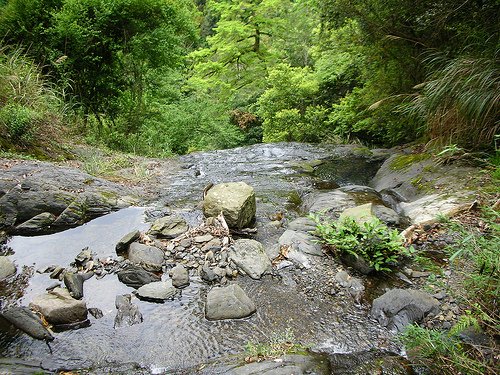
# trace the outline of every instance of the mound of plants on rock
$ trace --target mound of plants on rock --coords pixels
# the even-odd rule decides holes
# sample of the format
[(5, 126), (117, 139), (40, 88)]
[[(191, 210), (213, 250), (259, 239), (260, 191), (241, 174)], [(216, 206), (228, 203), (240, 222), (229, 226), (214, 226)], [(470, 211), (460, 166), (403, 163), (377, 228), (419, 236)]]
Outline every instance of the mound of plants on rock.
[(390, 271), (400, 258), (411, 253), (411, 248), (404, 247), (404, 240), (397, 230), (389, 228), (377, 218), (373, 218), (361, 223), (350, 217), (345, 217), (336, 221), (325, 219), (317, 215), (309, 216), (315, 221), (317, 226), (315, 234), (320, 237), (322, 243), (326, 245), (339, 255), (350, 254), (357, 258), (361, 258), (377, 271)]

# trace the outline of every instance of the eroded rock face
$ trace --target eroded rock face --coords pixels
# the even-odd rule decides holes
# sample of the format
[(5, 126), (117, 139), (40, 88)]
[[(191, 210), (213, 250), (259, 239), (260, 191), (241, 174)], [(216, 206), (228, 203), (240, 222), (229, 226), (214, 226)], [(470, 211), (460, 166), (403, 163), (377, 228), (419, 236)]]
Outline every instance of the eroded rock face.
[(247, 317), (254, 313), (256, 308), (253, 302), (237, 284), (233, 284), (226, 287), (215, 287), (207, 294), (207, 298), (205, 310), (205, 315), (208, 320), (213, 320), (236, 319)]
[(262, 244), (257, 241), (249, 239), (241, 239), (236, 241), (229, 253), (229, 257), (239, 269), (243, 271), (253, 279), (260, 279), (262, 275), (269, 271), (272, 267), (271, 262), (266, 253)]
[(35, 297), (30, 306), (32, 308), (40, 312), (49, 323), (56, 325), (77, 323), (87, 319), (87, 310), (86, 303), (82, 300), (77, 300), (72, 297), (67, 289), (60, 288), (56, 288), (48, 293)]
[(23, 161), (3, 169), (0, 179), (0, 191), (5, 192), (0, 199), (0, 229), (4, 229), (17, 234), (39, 234), (57, 231), (69, 227), (79, 225), (94, 218), (118, 209), (126, 207), (135, 201), (130, 196), (134, 193), (129, 189), (112, 182), (97, 178), (76, 169), (59, 167), (51, 164), (37, 161)]
[(2, 280), (16, 273), (16, 268), (14, 264), (8, 257), (4, 256), (0, 256), (0, 280)]
[(371, 311), (371, 316), (378, 320), (381, 325), (395, 331), (402, 331), (408, 325), (414, 322), (418, 322), (426, 316), (430, 314), (436, 315), (439, 310), (439, 302), (428, 293), (417, 290), (392, 289), (373, 301), (373, 305)]
[(243, 182), (232, 182), (228, 183), (224, 183), (213, 186), (206, 194), (203, 204), (203, 210), (206, 217), (217, 217), (222, 211), (228, 226), (240, 229), (249, 226), (255, 217), (256, 207), (255, 193), (252, 187)]

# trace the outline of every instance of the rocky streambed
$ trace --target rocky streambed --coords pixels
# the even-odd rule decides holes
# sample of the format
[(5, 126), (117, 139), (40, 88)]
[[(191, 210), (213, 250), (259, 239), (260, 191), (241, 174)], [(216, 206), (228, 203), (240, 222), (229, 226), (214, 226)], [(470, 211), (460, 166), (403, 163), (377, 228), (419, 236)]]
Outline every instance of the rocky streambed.
[[(1, 225), (9, 236), (3, 250), (5, 267), (0, 294), (4, 319), (0, 320), (0, 366), (10, 373), (88, 369), (93, 373), (330, 373), (347, 374), (385, 368), (387, 373), (411, 373), (399, 356), (401, 349), (393, 337), (399, 327), (440, 310), (434, 297), (401, 291), (397, 287), (407, 287), (413, 275), (366, 277), (354, 263), (349, 266), (324, 253), (309, 231), (315, 226), (305, 216), (310, 212), (322, 212), (335, 219), (346, 210), (368, 213), (401, 228), (441, 211), (458, 209), (468, 197), (450, 196), (440, 199), (405, 183), (409, 176), (396, 177), (387, 163), (394, 159), (393, 150), (369, 150), (356, 146), (321, 146), (289, 143), (260, 145), (236, 149), (193, 154), (177, 159), (154, 162), (153, 179), (128, 187), (89, 176), (75, 169), (57, 167), (45, 163), (5, 161), (2, 168)], [(239, 181), (252, 188), (256, 213), (231, 223), (230, 214), (217, 218), (217, 209), (205, 219), (202, 202), (223, 183)], [(269, 342), (285, 332), (292, 332), (293, 340), (321, 355), (290, 356), (257, 364), (244, 365), (243, 347), (250, 342)], [(49, 343), (31, 338), (5, 319), (5, 312), (16, 306), (29, 306), (42, 314), (57, 331)], [(58, 321), (47, 309), (47, 301), (55, 298), (84, 307), (83, 312)], [(389, 290), (393, 293), (374, 304), (372, 300)], [(386, 169), (392, 181), (379, 174)], [(236, 212), (247, 212), (242, 203)], [(142, 207), (123, 208), (134, 203)], [(423, 203), (410, 205), (421, 198)]]

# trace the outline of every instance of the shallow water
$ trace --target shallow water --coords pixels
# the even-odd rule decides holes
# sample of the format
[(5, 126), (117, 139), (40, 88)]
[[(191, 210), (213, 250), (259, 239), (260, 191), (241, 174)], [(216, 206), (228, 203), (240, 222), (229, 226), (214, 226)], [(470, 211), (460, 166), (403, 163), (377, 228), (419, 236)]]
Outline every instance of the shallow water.
[[(107, 368), (118, 368), (126, 364), (136, 364), (146, 372), (160, 373), (189, 368), (212, 359), (242, 351), (248, 341), (266, 341), (272, 334), (291, 329), (296, 340), (315, 349), (332, 353), (348, 353), (380, 348), (390, 348), (388, 332), (379, 328), (368, 317), (368, 305), (356, 306), (349, 296), (330, 293), (328, 288), (337, 265), (333, 259), (327, 257), (314, 260), (312, 270), (286, 272), (257, 281), (238, 276), (237, 282), (255, 302), (258, 312), (248, 319), (214, 322), (204, 319), (204, 298), (209, 288), (195, 277), (179, 298), (162, 304), (149, 303), (133, 298), (145, 318), (142, 324), (114, 329), (113, 323), (116, 312), (114, 304), (116, 294), (132, 293), (133, 289), (121, 284), (115, 275), (108, 275), (99, 280), (94, 277), (84, 283), (86, 306), (100, 308), (105, 316), (100, 320), (90, 317), (92, 325), (88, 328), (58, 333), (52, 345), (52, 355), (45, 343), (32, 339), (0, 322), (0, 366), (21, 374), (32, 366), (52, 371), (63, 369), (93, 368), (95, 372)], [(254, 187), (258, 202), (256, 238), (270, 247), (285, 229), (269, 225), (269, 215), (281, 211), (289, 221), (298, 215), (296, 202), (305, 194), (314, 190), (317, 177), (293, 166), (298, 162), (341, 157), (348, 161), (349, 149), (295, 144), (276, 144), (194, 154), (181, 158), (186, 167), (178, 173), (166, 177), (158, 199), (158, 208), (167, 205), (181, 214), (193, 225), (201, 220), (201, 212), (197, 206), (205, 184), (226, 181), (246, 181)], [(98, 258), (115, 257), (114, 246), (123, 235), (135, 229), (145, 230), (148, 226), (143, 208), (129, 208), (94, 220), (80, 227), (51, 235), (34, 237), (13, 237), (8, 244), (14, 251), (12, 257), (20, 269), (25, 265), (33, 271), (52, 264), (69, 265), (82, 248), (89, 246)], [(2, 285), (0, 297), (12, 299), (12, 289), (22, 292), (17, 302), (25, 305), (52, 283), (47, 274), (26, 273), (27, 285)], [(357, 181), (349, 174), (336, 173), (335, 181), (343, 185)], [(375, 167), (369, 162), (363, 167), (357, 159), (357, 173), (366, 176)]]

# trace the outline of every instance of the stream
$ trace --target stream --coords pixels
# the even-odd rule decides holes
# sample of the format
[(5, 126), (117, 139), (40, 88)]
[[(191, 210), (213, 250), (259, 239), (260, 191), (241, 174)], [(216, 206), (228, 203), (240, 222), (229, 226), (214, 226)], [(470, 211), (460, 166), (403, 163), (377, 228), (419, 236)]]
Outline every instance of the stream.
[[(101, 319), (90, 317), (91, 327), (57, 333), (56, 338), (50, 345), (52, 354), (46, 343), (31, 338), (0, 320), (0, 373), (24, 374), (42, 370), (49, 372), (87, 368), (92, 373), (192, 373), (202, 364), (242, 352), (248, 342), (264, 342), (274, 335), (287, 331), (293, 332), (294, 339), (318, 352), (348, 355), (376, 350), (398, 352), (399, 348), (392, 341), (392, 335), (369, 317), (369, 300), (357, 304), (345, 294), (332, 292), (332, 279), (339, 266), (334, 258), (327, 256), (313, 259), (311, 268), (306, 270), (295, 269), (266, 276), (259, 282), (239, 275), (236, 281), (257, 305), (257, 312), (249, 318), (240, 320), (208, 321), (204, 315), (204, 299), (210, 287), (192, 276), (190, 286), (182, 290), (181, 296), (165, 303), (151, 303), (132, 298), (143, 314), (144, 322), (130, 327), (112, 328), (116, 313), (115, 296), (135, 291), (120, 282), (114, 273), (99, 279), (93, 277), (84, 283), (84, 293), (87, 306), (101, 309), (104, 315)], [(355, 146), (324, 146), (290, 143), (257, 145), (235, 149), (190, 154), (179, 158), (182, 168), (163, 174), (157, 198), (141, 207), (130, 207), (93, 220), (81, 226), (54, 234), (31, 237), (13, 236), (7, 243), (19, 272), (23, 269), (23, 282), (0, 284), (0, 298), (16, 299), (19, 305), (26, 305), (54, 281), (35, 271), (50, 265), (68, 266), (82, 249), (88, 246), (99, 258), (116, 257), (115, 245), (125, 234), (137, 229), (145, 232), (153, 219), (167, 210), (181, 214), (191, 226), (198, 225), (204, 217), (199, 206), (206, 184), (243, 180), (255, 189), (257, 199), (256, 234), (252, 237), (268, 247), (273, 246), (286, 228), (286, 222), (304, 214), (301, 210), (301, 200), (307, 193), (352, 184), (367, 185), (384, 158), (365, 155)], [(272, 225), (269, 217), (278, 213), (285, 215), (285, 226)]]

